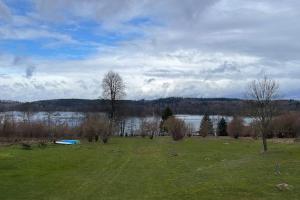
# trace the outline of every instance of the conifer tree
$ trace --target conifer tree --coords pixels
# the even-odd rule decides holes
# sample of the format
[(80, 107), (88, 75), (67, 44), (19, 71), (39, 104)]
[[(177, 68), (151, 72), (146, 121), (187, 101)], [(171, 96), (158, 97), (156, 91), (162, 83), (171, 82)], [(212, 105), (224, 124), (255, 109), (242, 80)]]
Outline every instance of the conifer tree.
[(208, 114), (205, 114), (202, 119), (201, 122), (200, 126), (200, 130), (199, 132), (201, 136), (206, 137), (208, 135), (213, 135), (214, 133), (213, 124)]
[(162, 114), (162, 120), (164, 121), (168, 119), (169, 117), (173, 116), (172, 110), (168, 107), (166, 107)]
[(220, 136), (226, 136), (228, 135), (227, 130), (227, 123), (225, 119), (224, 118), (223, 116), (218, 123), (217, 130), (217, 135)]

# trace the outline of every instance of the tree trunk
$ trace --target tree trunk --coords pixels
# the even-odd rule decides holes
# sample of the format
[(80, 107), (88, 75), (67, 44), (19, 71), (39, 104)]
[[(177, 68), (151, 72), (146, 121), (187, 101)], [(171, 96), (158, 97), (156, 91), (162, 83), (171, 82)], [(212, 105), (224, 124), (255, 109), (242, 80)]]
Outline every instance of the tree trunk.
[(110, 118), (113, 119), (114, 118), (115, 108), (115, 104), (114, 100), (111, 100), (111, 109)]
[(264, 152), (267, 152), (267, 141), (266, 134), (264, 131), (262, 135), (263, 144)]

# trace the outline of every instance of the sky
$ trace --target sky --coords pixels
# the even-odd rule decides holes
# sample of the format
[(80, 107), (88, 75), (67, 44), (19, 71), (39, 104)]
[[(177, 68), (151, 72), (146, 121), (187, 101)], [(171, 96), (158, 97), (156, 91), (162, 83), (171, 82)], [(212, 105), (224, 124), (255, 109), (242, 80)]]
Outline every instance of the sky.
[(294, 0), (130, 0), (0, 0), (0, 99), (5, 100), (30, 101), (45, 99), (74, 98), (94, 99), (102, 97), (101, 83), (104, 76), (111, 69), (122, 76), (126, 86), (127, 99), (151, 99), (175, 96), (180, 97), (224, 97), (243, 98), (250, 81), (261, 78), (265, 75), (277, 81), (280, 86), (280, 94), (283, 98), (300, 99), (300, 0)]

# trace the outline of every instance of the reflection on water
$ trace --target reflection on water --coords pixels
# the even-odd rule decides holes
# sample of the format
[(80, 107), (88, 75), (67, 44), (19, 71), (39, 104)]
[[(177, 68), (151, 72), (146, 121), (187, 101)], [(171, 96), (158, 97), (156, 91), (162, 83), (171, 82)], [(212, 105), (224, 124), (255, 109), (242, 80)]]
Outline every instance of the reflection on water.
[[(4, 112), (0, 113), (0, 121), (5, 116), (12, 119), (16, 121), (21, 121), (29, 117), (32, 121), (42, 121), (49, 124), (49, 121), (54, 124), (61, 124), (65, 123), (71, 126), (78, 126), (86, 116), (85, 113), (73, 112), (42, 112), (28, 113), (13, 111), (15, 112)], [(138, 117), (128, 117), (124, 119), (125, 127), (125, 133), (131, 135), (135, 133), (139, 128), (140, 123), (142, 119), (160, 119), (160, 117), (148, 117), (144, 118)], [(179, 115), (174, 115), (178, 118), (183, 120), (192, 127), (194, 131), (199, 131), (200, 123), (204, 115), (185, 115), (181, 114)], [(218, 122), (222, 116), (218, 115), (214, 115), (210, 117), (215, 128), (216, 128)], [(246, 117), (244, 119), (244, 123), (247, 124), (251, 123), (252, 118)], [(223, 116), (228, 123), (232, 120), (232, 116)], [(104, 114), (103, 112), (98, 114)]]

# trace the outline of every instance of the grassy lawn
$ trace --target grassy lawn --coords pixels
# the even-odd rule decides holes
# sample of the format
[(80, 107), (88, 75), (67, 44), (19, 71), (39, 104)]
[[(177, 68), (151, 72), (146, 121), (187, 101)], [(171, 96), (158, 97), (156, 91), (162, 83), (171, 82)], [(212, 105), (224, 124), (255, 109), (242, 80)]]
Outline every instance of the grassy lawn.
[[(272, 200), (293, 199), (300, 200), (300, 144), (281, 144), (269, 143), (269, 153), (261, 154), (261, 142), (249, 140), (189, 138), (179, 142), (173, 142), (171, 138), (165, 137), (152, 140), (139, 138), (113, 138), (107, 145), (86, 143), (79, 145), (70, 146), (50, 145), (44, 149), (36, 147), (32, 150), (23, 150), (18, 146), (0, 147), (0, 199), (76, 199), (101, 199), (105, 200), (114, 199), (165, 199), (175, 200), (190, 199), (209, 199), (213, 200), (224, 199), (229, 200), (240, 199), (268, 199)], [(293, 187), (289, 190), (279, 191), (275, 186), (280, 183), (287, 183)], [(280, 174), (276, 173), (276, 162), (279, 166)]]

